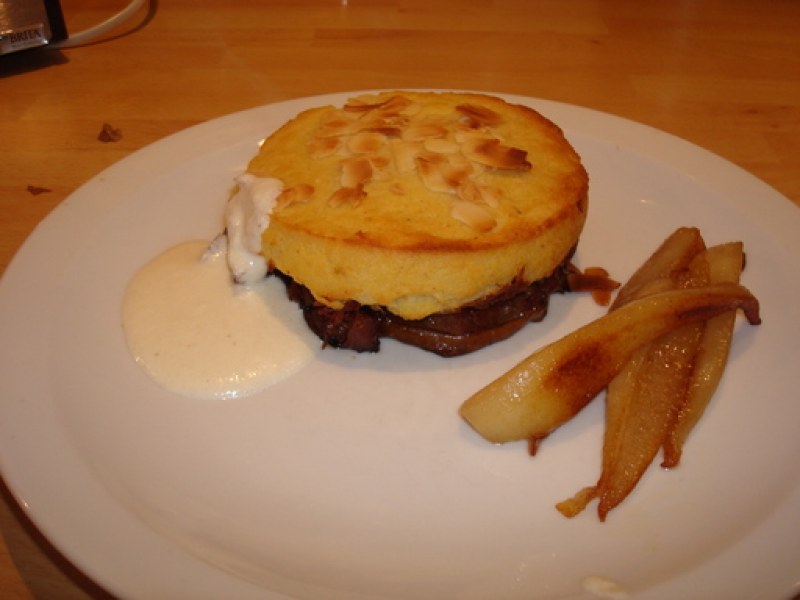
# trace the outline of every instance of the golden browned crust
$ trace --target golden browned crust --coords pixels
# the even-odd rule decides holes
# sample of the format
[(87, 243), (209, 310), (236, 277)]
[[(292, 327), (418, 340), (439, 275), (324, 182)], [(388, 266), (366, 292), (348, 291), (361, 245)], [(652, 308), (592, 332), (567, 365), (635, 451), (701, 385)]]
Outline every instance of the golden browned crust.
[(549, 275), (576, 244), (586, 217), (588, 178), (578, 156), (558, 127), (531, 109), (483, 94), (390, 92), (350, 100), (344, 107), (322, 107), (303, 112), (269, 137), (247, 169), (255, 175), (282, 179), (286, 187), (263, 238), (263, 251), (268, 263), (310, 289), (320, 302), (338, 309), (346, 300), (385, 307), (404, 318), (415, 319), (451, 310), (496, 291), (517, 277), (530, 282)]

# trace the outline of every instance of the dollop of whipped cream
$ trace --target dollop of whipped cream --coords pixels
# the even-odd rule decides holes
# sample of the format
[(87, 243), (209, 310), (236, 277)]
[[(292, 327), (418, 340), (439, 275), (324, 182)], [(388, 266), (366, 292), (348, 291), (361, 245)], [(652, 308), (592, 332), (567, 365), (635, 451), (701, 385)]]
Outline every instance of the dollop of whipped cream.
[(234, 178), (239, 188), (228, 202), (225, 213), (225, 220), (228, 244), (227, 261), (233, 277), (237, 283), (246, 284), (257, 282), (266, 276), (268, 267), (261, 251), (262, 246), (261, 235), (268, 225), (277, 199), (283, 189), (283, 184), (279, 179), (259, 177), (246, 172)]

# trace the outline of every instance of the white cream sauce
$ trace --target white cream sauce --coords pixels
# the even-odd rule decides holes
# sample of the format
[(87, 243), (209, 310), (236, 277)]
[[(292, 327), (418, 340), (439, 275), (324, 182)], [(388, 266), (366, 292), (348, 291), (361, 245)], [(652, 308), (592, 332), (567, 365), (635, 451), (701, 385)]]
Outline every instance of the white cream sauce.
[(225, 237), (221, 236), (210, 248), (208, 242), (188, 242), (169, 249), (139, 270), (128, 285), (123, 304), (123, 325), (129, 348), (135, 359), (153, 379), (167, 389), (186, 396), (203, 399), (218, 399), (244, 397), (261, 390), (295, 373), (312, 360), (321, 344), (305, 324), (300, 310), (287, 299), (283, 284), (275, 278), (260, 279), (247, 285), (233, 283), (226, 259)]

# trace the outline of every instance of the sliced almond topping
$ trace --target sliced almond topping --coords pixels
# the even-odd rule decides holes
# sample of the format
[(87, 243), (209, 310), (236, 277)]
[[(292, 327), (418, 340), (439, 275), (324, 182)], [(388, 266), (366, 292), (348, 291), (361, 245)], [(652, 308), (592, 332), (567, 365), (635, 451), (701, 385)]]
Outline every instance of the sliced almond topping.
[(308, 147), (309, 152), (312, 158), (319, 159), (328, 157), (334, 155), (342, 146), (342, 140), (340, 137), (332, 136), (330, 137), (318, 137), (314, 138), (309, 142)]
[(277, 198), (275, 208), (278, 209), (282, 209), (294, 204), (307, 202), (312, 198), (314, 191), (314, 187), (308, 184), (300, 184), (284, 189)]
[(471, 104), (463, 104), (456, 106), (456, 110), (461, 114), (477, 122), (482, 125), (493, 126), (499, 125), (503, 121), (502, 116), (488, 108)]
[(454, 189), (459, 186), (471, 176), (475, 168), (472, 163), (459, 154), (449, 154), (447, 157), (447, 166), (443, 169), (445, 177)]
[(475, 119), (468, 117), (464, 116), (458, 123), (458, 128), (463, 130), (470, 131), (486, 131), (489, 129), (487, 127), (483, 126), (481, 122)]
[(451, 216), (455, 219), (467, 225), (473, 229), (480, 232), (487, 232), (494, 228), (496, 224), (496, 220), (488, 210), (484, 206), (458, 199), (453, 201), (451, 208)]
[(483, 199), (480, 188), (474, 180), (470, 179), (465, 179), (457, 189), (457, 195), (461, 200), (477, 204), (483, 203)]
[(472, 128), (468, 127), (463, 124), (459, 124), (454, 127), (453, 139), (461, 144), (471, 140), (482, 139), (480, 140), (491, 139), (498, 139), (490, 130), (485, 128), (483, 129)]
[(425, 185), (431, 191), (438, 192), (455, 193), (458, 187), (470, 174), (472, 167), (467, 162), (459, 161), (452, 163), (443, 155), (435, 153), (423, 152), (416, 157), (416, 164)]
[(333, 111), (326, 116), (315, 133), (316, 137), (325, 137), (349, 135), (354, 133), (359, 130), (360, 126), (357, 120), (341, 111)]
[(441, 172), (441, 167), (447, 162), (442, 155), (431, 153), (421, 153), (416, 156), (415, 161), (416, 166), (425, 185), (430, 191), (451, 193), (453, 189), (451, 185), (446, 181)]
[(464, 201), (476, 204), (483, 204), (493, 208), (499, 208), (499, 197), (497, 193), (490, 188), (481, 185), (472, 179), (468, 178), (461, 183), (457, 189), (457, 194), (460, 199)]
[(386, 146), (384, 146), (377, 152), (365, 156), (370, 163), (372, 170), (372, 174), (371, 179), (381, 181), (390, 179), (392, 175), (392, 170), (391, 168), (393, 164), (392, 154)]
[(399, 114), (413, 104), (412, 100), (400, 95), (396, 95), (380, 102), (374, 99), (364, 96), (355, 99), (351, 99), (344, 105), (343, 110), (350, 112), (367, 112), (378, 109), (385, 114)]
[(375, 132), (368, 132), (362, 131), (352, 136), (348, 139), (347, 146), (348, 150), (356, 154), (376, 153), (386, 142), (386, 138), (383, 134)]
[(449, 132), (448, 128), (438, 123), (422, 122), (420, 123), (412, 123), (402, 132), (402, 138), (407, 141), (421, 141), (427, 138), (439, 138), (446, 137)]
[(374, 169), (383, 169), (387, 167), (392, 163), (390, 154), (380, 153), (373, 154), (367, 157), (371, 164)]
[[(408, 116), (400, 114), (388, 114), (378, 110), (374, 110), (358, 116), (360, 130), (367, 130), (396, 129), (401, 130), (405, 128), (409, 125), (410, 119)], [(401, 132), (397, 131), (398, 136)]]
[(362, 185), (360, 184), (355, 187), (342, 187), (335, 191), (328, 199), (328, 204), (333, 207), (338, 207), (348, 205), (353, 207), (358, 206), (365, 196), (366, 194)]
[(468, 159), (492, 168), (508, 170), (527, 170), (531, 169), (531, 163), (527, 161), (527, 152), (522, 149), (506, 146), (496, 139), (490, 138), (479, 138), (475, 139), (468, 139), (461, 144), (462, 153)]
[(372, 95), (363, 95), (357, 97), (348, 99), (348, 100), (341, 109), (351, 113), (368, 112), (381, 105), (376, 96)]
[(474, 164), (461, 154), (459, 153), (457, 154), (448, 154), (446, 158), (449, 163), (452, 167), (462, 169), (467, 171), (471, 173), (474, 169)]
[(363, 184), (371, 179), (373, 172), (371, 164), (367, 158), (361, 157), (354, 157), (352, 158), (347, 158), (341, 161), (342, 168), (340, 181), (343, 188), (354, 188)]
[(372, 126), (364, 127), (359, 131), (366, 132), (371, 132), (381, 134), (387, 138), (399, 138), (402, 133), (402, 128), (398, 126), (387, 124), (379, 124)]
[(407, 117), (412, 117), (418, 113), (422, 110), (422, 105), (412, 101), (408, 101), (410, 102), (406, 106), (399, 110), (397, 114)]
[(390, 140), (389, 145), (393, 155), (396, 169), (400, 173), (408, 173), (415, 170), (416, 166), (416, 157), (422, 150), (422, 144), (400, 140)]
[(409, 98), (401, 95), (395, 95), (379, 105), (378, 110), (385, 114), (402, 114), (414, 104)]
[(447, 139), (437, 137), (435, 138), (428, 138), (423, 141), (424, 149), (430, 152), (444, 154), (453, 154), (458, 153), (460, 148), (458, 143)]
[(499, 207), (502, 196), (500, 190), (491, 187), (483, 186), (479, 186), (480, 192), (484, 203), (488, 206), (495, 209)]
[[(408, 192), (397, 175), (417, 171), (425, 187), (432, 192), (451, 194), (453, 203), (450, 215), (479, 232), (489, 231), (497, 225), (492, 210), (500, 207), (501, 193), (483, 182), (477, 174), (484, 171), (483, 167), (491, 169), (525, 171), (532, 169), (525, 150), (505, 145), (492, 128), (504, 121), (502, 115), (484, 106), (466, 103), (457, 106), (455, 114), (414, 117), (423, 107), (405, 96), (398, 94), (393, 96), (365, 95), (349, 100), (343, 109), (332, 110), (323, 117), (320, 127), (308, 147), (313, 158), (321, 158), (334, 155), (341, 157), (340, 188), (327, 200), (331, 206), (356, 206), (366, 197), (365, 186), (371, 181), (387, 181), (390, 193), (400, 196)], [(296, 186), (285, 191), (278, 200), (279, 208), (310, 199), (313, 194), (312, 186)]]

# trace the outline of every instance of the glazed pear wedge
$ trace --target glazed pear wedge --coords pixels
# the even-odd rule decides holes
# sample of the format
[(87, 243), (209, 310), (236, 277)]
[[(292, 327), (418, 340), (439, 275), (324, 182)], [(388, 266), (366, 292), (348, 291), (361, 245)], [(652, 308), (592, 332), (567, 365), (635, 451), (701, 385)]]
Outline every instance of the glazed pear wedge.
[(604, 439), (602, 472), (598, 485), (598, 515), (601, 520), (630, 494), (661, 448), (682, 405), (693, 369), (693, 357), (699, 345), (703, 329), (701, 323), (681, 327), (640, 349), (608, 386), (606, 398), (606, 429)]
[[(591, 495), (599, 498), (597, 512), (601, 521), (630, 494), (668, 438), (686, 397), (706, 323), (699, 322), (683, 326), (640, 348), (608, 385), (606, 396), (606, 425), (603, 448), (602, 474)], [(683, 229), (678, 229), (656, 252), (634, 276), (650, 271), (650, 276), (639, 279), (637, 290), (628, 301), (649, 295), (654, 287), (668, 285), (674, 288), (699, 288), (710, 284), (710, 270), (705, 251), (699, 251), (692, 258), (682, 251), (694, 245), (692, 238), (678, 235)], [(677, 271), (652, 270), (652, 266), (664, 262), (664, 256), (681, 257), (669, 261), (681, 268)], [(579, 512), (582, 508), (573, 499), (566, 510)], [(565, 506), (557, 505), (563, 513)]]
[[(662, 466), (669, 469), (677, 466), (680, 461), (685, 440), (703, 414), (717, 388), (726, 367), (733, 334), (736, 314), (733, 310), (710, 319), (704, 324), (700, 341), (694, 359), (692, 374), (687, 386), (685, 397), (675, 417), (664, 443), (664, 455)], [(730, 242), (708, 248), (703, 254), (708, 268), (708, 278), (710, 283), (728, 282), (733, 283), (739, 282), (744, 263), (744, 251), (742, 242)]]
[[(577, 516), (594, 498), (599, 498), (597, 512), (601, 521), (629, 495), (662, 447), (664, 451), (664, 466), (675, 467), (680, 459), (683, 442), (699, 419), (715, 390), (726, 365), (736, 312), (728, 311), (704, 322), (684, 326), (639, 349), (608, 386), (606, 397), (606, 424), (603, 448), (602, 473), (596, 485), (582, 489), (573, 497), (555, 506), (567, 517)], [(671, 275), (670, 279), (675, 287), (699, 288), (724, 282), (738, 283), (744, 257), (742, 242), (730, 242), (698, 252), (684, 269)], [(634, 298), (651, 293), (653, 286), (664, 286), (661, 272), (651, 271), (655, 281), (642, 281)]]
[(609, 310), (614, 310), (633, 300), (648, 294), (647, 288), (657, 281), (674, 281), (678, 274), (688, 267), (697, 254), (705, 249), (705, 243), (702, 237), (700, 230), (694, 227), (680, 227), (667, 237), (653, 253), (633, 274), (629, 279), (619, 290), (616, 297)]
[(460, 408), (460, 415), (484, 438), (497, 444), (517, 440), (540, 440), (574, 416), (610, 382), (637, 350), (666, 334), (688, 324), (701, 322), (732, 310), (742, 309), (751, 324), (760, 322), (758, 301), (747, 289), (737, 284), (724, 283), (700, 288), (669, 290), (631, 301), (529, 356), (509, 371), (467, 399)]

